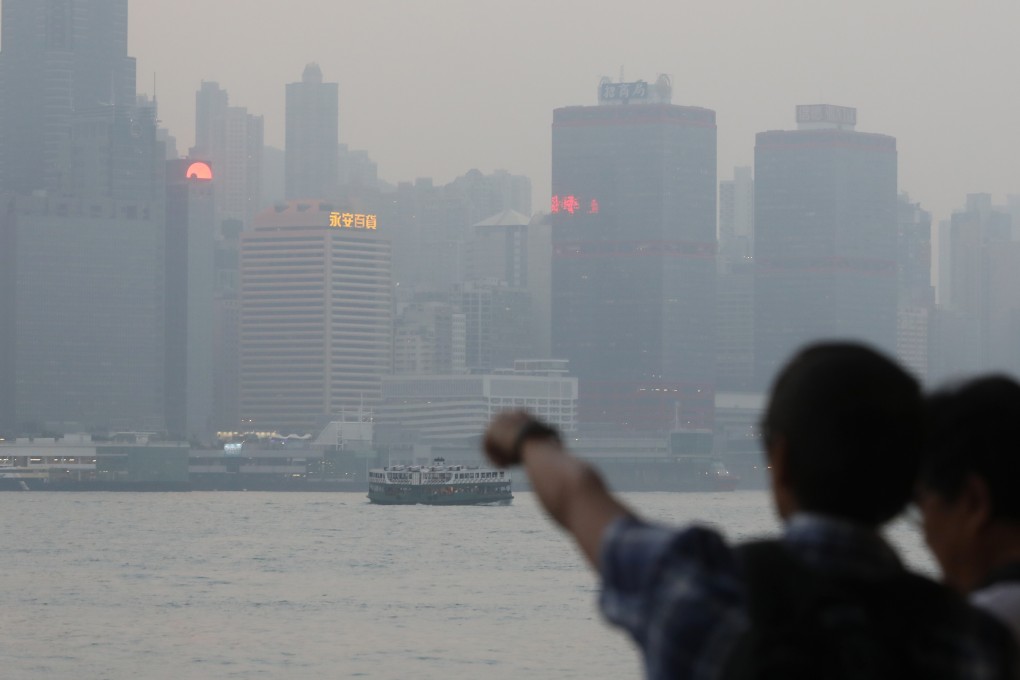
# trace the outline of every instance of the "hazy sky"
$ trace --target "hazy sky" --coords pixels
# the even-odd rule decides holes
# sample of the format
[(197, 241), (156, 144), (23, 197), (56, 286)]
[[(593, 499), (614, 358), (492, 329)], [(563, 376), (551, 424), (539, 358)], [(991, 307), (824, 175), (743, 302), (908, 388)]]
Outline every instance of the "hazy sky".
[(661, 72), (673, 76), (674, 103), (707, 107), (717, 111), (720, 179), (730, 176), (732, 165), (752, 164), (755, 132), (794, 127), (794, 105), (824, 102), (858, 107), (858, 130), (888, 133), (898, 138), (900, 185), (940, 219), (962, 203), (967, 192), (988, 191), (1000, 202), (1007, 193), (1020, 193), (1020, 76), (1020, 4), (1013, 0), (866, 0), (835, 2), (824, 0), (629, 0), (625, 2), (549, 0), (347, 0), (292, 0), (262, 3), (249, 0), (131, 0), (130, 53), (138, 59), (139, 91), (150, 92), (156, 73), (161, 117), (185, 152), (194, 142), (194, 93), (203, 79), (218, 81), (230, 94), (231, 103), (265, 116), (266, 143), (283, 147), (285, 84), (299, 79), (306, 62), (318, 61), (327, 81), (340, 82), (341, 142), (370, 151), (384, 180), (395, 181), (430, 175), (443, 183), (475, 166), (484, 171), (502, 168), (532, 177), (536, 209), (544, 209), (549, 195), (551, 110), (558, 106), (594, 103), (599, 76), (652, 80)]

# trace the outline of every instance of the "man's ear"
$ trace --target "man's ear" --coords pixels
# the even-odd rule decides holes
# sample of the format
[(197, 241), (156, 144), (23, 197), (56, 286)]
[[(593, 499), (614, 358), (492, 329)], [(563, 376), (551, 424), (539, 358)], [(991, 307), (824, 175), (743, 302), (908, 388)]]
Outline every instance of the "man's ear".
[(976, 533), (982, 529), (993, 519), (993, 509), (991, 492), (985, 479), (975, 474), (969, 474), (962, 488), (959, 499), (959, 506), (964, 513), (964, 526), (972, 533)]
[(788, 457), (787, 453), (788, 449), (786, 438), (780, 434), (774, 434), (769, 440), (766, 451), (766, 456), (770, 471), (770, 476), (774, 486), (787, 486), (789, 481), (789, 476)]

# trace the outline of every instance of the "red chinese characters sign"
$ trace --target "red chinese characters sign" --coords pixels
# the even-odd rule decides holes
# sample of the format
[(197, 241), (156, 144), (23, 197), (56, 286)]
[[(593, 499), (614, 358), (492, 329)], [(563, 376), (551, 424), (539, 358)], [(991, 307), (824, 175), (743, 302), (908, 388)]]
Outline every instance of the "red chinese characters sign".
[(597, 199), (592, 198), (586, 202), (577, 196), (573, 195), (552, 195), (551, 200), (550, 211), (552, 214), (563, 213), (567, 213), (571, 215), (588, 214), (599, 214), (599, 204)]

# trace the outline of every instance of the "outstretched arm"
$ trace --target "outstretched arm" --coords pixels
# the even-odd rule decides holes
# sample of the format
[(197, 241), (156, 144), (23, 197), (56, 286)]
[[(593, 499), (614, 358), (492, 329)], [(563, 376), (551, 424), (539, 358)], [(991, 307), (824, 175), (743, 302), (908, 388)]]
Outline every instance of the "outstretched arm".
[(566, 450), (554, 431), (534, 426), (540, 422), (527, 413), (516, 411), (501, 414), (494, 418), (486, 432), (484, 442), (485, 451), (492, 463), (500, 467), (523, 466), (542, 505), (552, 518), (573, 536), (589, 562), (598, 570), (602, 538), (608, 525), (619, 516), (633, 514), (609, 493), (597, 472), (587, 463), (575, 457)]

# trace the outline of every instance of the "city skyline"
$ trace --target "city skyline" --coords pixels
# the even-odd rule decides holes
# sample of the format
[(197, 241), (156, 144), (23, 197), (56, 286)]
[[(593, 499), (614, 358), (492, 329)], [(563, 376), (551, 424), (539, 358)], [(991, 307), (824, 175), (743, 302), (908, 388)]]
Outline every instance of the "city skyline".
[[(901, 148), (900, 186), (941, 220), (970, 193), (986, 190), (997, 198), (1018, 191), (1010, 166), (1020, 154), (1020, 140), (1001, 134), (1020, 113), (1020, 97), (1005, 91), (1017, 48), (1009, 31), (1020, 17), (1020, 7), (1004, 2), (982, 4), (981, 11), (909, 1), (890, 6), (871, 1), (834, 9), (806, 2), (720, 3), (692, 8), (645, 1), (630, 5), (625, 16), (589, 6), (444, 2), (427, 8), (410, 3), (384, 2), (347, 9), (305, 0), (283, 6), (256, 7), (232, 0), (212, 4), (183, 0), (173, 3), (131, 3), (130, 50), (138, 59), (139, 91), (152, 91), (155, 76), (162, 120), (187, 148), (193, 136), (192, 98), (202, 79), (219, 81), (231, 94), (231, 102), (266, 118), (266, 143), (283, 148), (284, 120), (282, 89), (307, 62), (316, 61), (341, 88), (342, 143), (369, 151), (391, 183), (427, 175), (443, 183), (473, 167), (488, 171), (501, 168), (533, 178), (537, 208), (548, 204), (551, 111), (558, 106), (594, 103), (592, 92), (602, 74), (617, 78), (623, 64), (626, 80), (672, 75), (678, 104), (708, 107), (719, 113), (719, 168), (752, 164), (755, 132), (784, 128), (796, 104), (827, 102), (855, 107), (864, 112), (858, 129), (896, 135)], [(273, 32), (271, 42), (261, 38), (265, 25), (301, 28)], [(973, 41), (973, 48), (959, 52), (946, 46)], [(171, 36), (189, 35), (187, 50)], [(513, 49), (494, 50), (492, 44), (514, 45)], [(984, 103), (977, 116), (974, 102)]]

